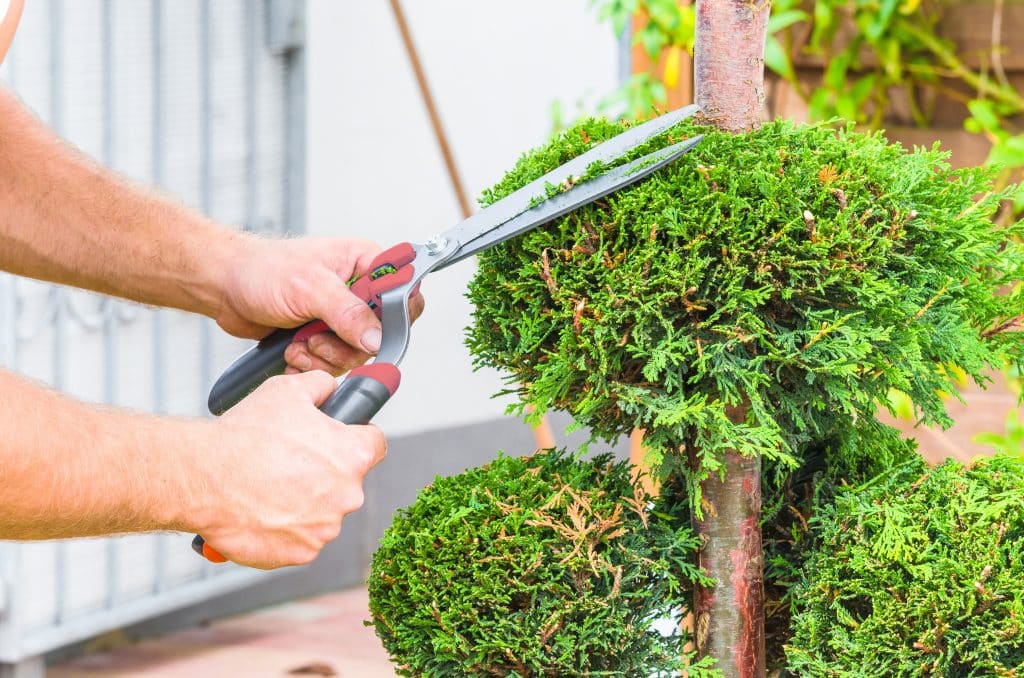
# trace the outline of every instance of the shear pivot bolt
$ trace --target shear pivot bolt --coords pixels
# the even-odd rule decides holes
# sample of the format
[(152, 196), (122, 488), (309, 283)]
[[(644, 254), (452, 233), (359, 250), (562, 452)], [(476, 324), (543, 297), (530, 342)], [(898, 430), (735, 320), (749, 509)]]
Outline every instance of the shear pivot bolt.
[(448, 243), (447, 239), (441, 236), (435, 236), (426, 242), (425, 245), (426, 251), (431, 255), (437, 255), (447, 247)]

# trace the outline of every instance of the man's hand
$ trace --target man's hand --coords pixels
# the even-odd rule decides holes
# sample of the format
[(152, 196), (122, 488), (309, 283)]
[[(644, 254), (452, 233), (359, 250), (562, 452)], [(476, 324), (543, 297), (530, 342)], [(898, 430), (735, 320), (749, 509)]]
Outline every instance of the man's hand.
[[(289, 373), (321, 369), (336, 376), (364, 363), (379, 350), (381, 339), (381, 323), (363, 301), (349, 291), (346, 282), (367, 272), (373, 259), (382, 250), (376, 244), (362, 240), (315, 238), (296, 240), (271, 240), (251, 237), (239, 240), (238, 255), (230, 268), (224, 284), (224, 305), (215, 319), (224, 330), (237, 336), (260, 339), (275, 328), (291, 328), (314, 319), (322, 319), (335, 333), (318, 333), (307, 341), (292, 344), (285, 353)], [(423, 311), (423, 297), (418, 294), (410, 300), (410, 313), (413, 320)]]
[[(380, 346), (380, 325), (373, 313), (345, 287), (349, 279), (364, 273), (380, 248), (365, 241), (334, 239), (270, 240), (234, 232), (173, 201), (139, 189), (70, 148), (20, 105), (13, 95), (0, 86), (0, 227), (0, 270), (43, 280), (71, 285), (158, 306), (167, 306), (214, 317), (227, 332), (249, 338), (261, 338), (275, 328), (290, 328), (321, 318), (336, 334), (322, 333), (290, 348), (285, 357), (292, 371), (323, 369), (337, 375), (366, 361)], [(422, 297), (409, 300), (413, 318), (422, 311)], [(54, 187), (63, 187), (59, 200), (54, 200)]]
[(0, 370), (0, 431), (0, 470), (0, 540), (46, 539), (167, 530), (198, 533), (230, 560), (262, 569), (307, 563), (339, 532), (343, 517), (363, 504), (363, 477), (385, 454), (384, 436), (373, 426), (344, 426), (316, 408), (335, 388), (335, 379), (320, 371), (272, 378), (255, 391), (251, 396), (217, 420), (157, 417), (83, 403)]
[(335, 379), (320, 370), (304, 374), (272, 378), (214, 423), (210, 449), (195, 457), (203, 466), (198, 475), (207, 479), (208, 489), (200, 496), (194, 496), (190, 528), (202, 535), (207, 542), (232, 562), (264, 569), (308, 563), (340, 532), (343, 517), (363, 505), (363, 478), (386, 454), (386, 444), (379, 430), (371, 426), (344, 426), (315, 409), (335, 390)]

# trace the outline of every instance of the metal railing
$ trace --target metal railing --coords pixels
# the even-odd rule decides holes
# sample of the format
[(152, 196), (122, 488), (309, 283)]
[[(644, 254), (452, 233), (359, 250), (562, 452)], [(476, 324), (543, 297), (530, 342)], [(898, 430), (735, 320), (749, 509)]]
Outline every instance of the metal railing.
[[(56, 131), (99, 161), (137, 180), (159, 185), (218, 220), (254, 231), (295, 232), (303, 228), (304, 107), (303, 0), (37, 0), (28, 3), (19, 34), (0, 75)], [(145, 308), (118, 300), (0, 274), (0, 366), (41, 380), (83, 399), (170, 414), (201, 415), (215, 369), (226, 364), (244, 344), (224, 336), (210, 321), (177, 312)], [(18, 544), (0, 542), (0, 664), (17, 663), (57, 647), (250, 584), (267, 575), (231, 566), (212, 567), (189, 551), (189, 535), (160, 535)]]

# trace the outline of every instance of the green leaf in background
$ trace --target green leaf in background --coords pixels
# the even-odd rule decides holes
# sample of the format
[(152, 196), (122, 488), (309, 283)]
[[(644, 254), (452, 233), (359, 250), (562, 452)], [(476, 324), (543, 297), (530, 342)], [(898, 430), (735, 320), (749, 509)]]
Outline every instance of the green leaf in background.
[(665, 32), (656, 24), (651, 22), (638, 31), (634, 39), (634, 44), (641, 44), (647, 53), (652, 62), (657, 62), (662, 48), (669, 44), (669, 39)]
[(889, 393), (888, 408), (898, 419), (909, 422), (913, 422), (915, 417), (913, 400), (905, 393), (896, 389), (891, 389)]
[[(972, 117), (968, 119), (972, 128), (967, 131), (984, 131), (994, 133), (1001, 128), (1000, 119), (996, 112), (994, 104), (990, 100), (974, 99), (967, 103), (967, 107)], [(967, 127), (967, 121), (964, 126)]]
[(855, 54), (854, 49), (847, 49), (840, 54), (834, 57), (828, 64), (824, 72), (823, 81), (826, 86), (837, 91), (845, 88), (848, 71), (853, 61)]
[(1009, 412), (1005, 421), (1004, 433), (987, 432), (978, 434), (973, 437), (974, 442), (990, 447), (994, 452), (1024, 459), (1024, 424), (1021, 420), (1019, 411), (1015, 409)]
[(831, 43), (836, 29), (835, 14), (832, 4), (827, 1), (819, 1), (814, 4), (813, 16), (814, 18), (813, 28), (809, 45), (809, 50), (815, 53), (821, 53), (824, 45)]
[(835, 108), (836, 114), (840, 117), (850, 121), (857, 121), (859, 117), (858, 114), (859, 110), (858, 103), (849, 93), (840, 93), (835, 100)]
[(766, 41), (765, 58), (765, 63), (766, 67), (777, 74), (788, 82), (796, 82), (796, 74), (791, 59), (783, 46), (775, 36), (769, 36)]
[(833, 95), (830, 90), (823, 88), (818, 88), (812, 94), (808, 102), (809, 117), (813, 119), (822, 120), (834, 117)]
[(860, 78), (856, 81), (850, 91), (851, 96), (858, 106), (863, 105), (874, 89), (878, 79), (877, 74), (871, 73)]
[(778, 12), (773, 11), (769, 18), (768, 27), (769, 34), (773, 34), (785, 29), (799, 22), (808, 20), (810, 16), (806, 11), (792, 9)]
[(610, 22), (616, 35), (622, 34), (632, 17), (636, 13), (640, 0), (590, 0), (590, 6), (597, 8), (598, 20)]
[(1024, 134), (1001, 138), (997, 138), (991, 150), (987, 160), (989, 164), (1001, 167), (1018, 167), (1024, 165)]
[(898, 39), (890, 38), (881, 41), (878, 53), (882, 60), (885, 73), (890, 80), (894, 82), (899, 82), (902, 78), (903, 73), (902, 50), (902, 44)]
[(867, 17), (867, 23), (863, 30), (865, 38), (872, 43), (877, 42), (887, 30), (900, 3), (899, 0), (881, 0), (880, 6), (876, 12), (865, 12), (862, 16)]

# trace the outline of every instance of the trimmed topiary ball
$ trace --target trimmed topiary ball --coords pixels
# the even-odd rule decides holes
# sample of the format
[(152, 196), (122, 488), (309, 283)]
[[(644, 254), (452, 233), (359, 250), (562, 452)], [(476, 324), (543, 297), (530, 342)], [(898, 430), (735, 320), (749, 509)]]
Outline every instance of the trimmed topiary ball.
[[(668, 460), (697, 472), (692, 482), (719, 468), (719, 454), (727, 448), (796, 465), (798, 450), (828, 434), (841, 419), (870, 418), (892, 388), (909, 394), (925, 423), (949, 424), (939, 392), (955, 392), (953, 364), (981, 383), (987, 368), (1020, 359), (1024, 334), (1003, 331), (1020, 323), (1024, 296), (1016, 284), (1024, 275), (1023, 225), (999, 227), (990, 220), (1001, 198), (989, 192), (991, 176), (981, 169), (952, 170), (940, 150), (907, 151), (879, 136), (774, 120), (751, 133), (731, 134), (687, 122), (637, 153), (700, 133), (706, 136), (697, 148), (648, 179), (482, 254), (468, 295), (476, 309), (467, 342), (478, 363), (506, 371), (512, 392), (539, 414), (550, 408), (564, 409), (601, 436), (612, 437), (643, 427), (648, 445)], [(593, 119), (567, 131), (546, 146), (525, 155), (483, 201), (488, 204), (623, 129), (623, 124)]]
[(794, 586), (800, 581), (807, 560), (822, 548), (821, 526), (815, 519), (824, 509), (832, 505), (841, 487), (860, 486), (898, 466), (923, 472), (925, 466), (914, 441), (905, 439), (898, 430), (872, 419), (861, 419), (854, 425), (842, 427), (823, 440), (801, 451), (802, 465), (794, 471), (776, 462), (765, 465), (762, 479), (764, 502), (761, 518), (764, 560), (766, 649), (768, 668), (783, 668), (786, 664), (784, 648), (792, 636), (791, 619)]
[[(422, 491), (414, 504), (399, 512), (374, 556), (369, 583), (371, 621), (402, 676), (415, 676), (676, 676), (683, 660), (693, 656), (683, 650), (686, 635), (665, 636), (650, 627), (653, 621), (688, 606), (694, 582), (703, 577), (691, 563), (698, 541), (688, 527), (677, 529), (668, 516), (652, 510), (649, 497), (632, 481), (628, 465), (605, 454), (587, 462), (553, 450), (522, 458), (501, 457), (484, 467), (436, 481)], [(709, 676), (707, 661), (688, 667), (690, 677)]]
[(952, 461), (922, 474), (919, 467), (912, 464), (861, 486), (840, 491), (834, 505), (824, 509), (816, 519), (822, 545), (806, 566), (806, 575), (794, 592), (794, 636), (786, 650), (791, 671), (800, 676), (1012, 676), (1024, 673), (1024, 462), (999, 456), (967, 467)]

